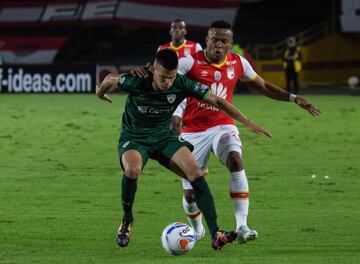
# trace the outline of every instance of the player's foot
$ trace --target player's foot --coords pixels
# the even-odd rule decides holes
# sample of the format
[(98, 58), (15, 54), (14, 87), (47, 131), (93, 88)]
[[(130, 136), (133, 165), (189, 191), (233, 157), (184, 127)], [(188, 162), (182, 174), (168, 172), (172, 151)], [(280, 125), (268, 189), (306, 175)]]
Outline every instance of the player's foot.
[(237, 234), (235, 231), (226, 232), (220, 229), (219, 229), (216, 234), (214, 239), (213, 240), (212, 245), (213, 249), (217, 250), (221, 250), (226, 244), (231, 243), (235, 240), (236, 240)]
[(201, 240), (205, 235), (205, 229), (204, 226), (200, 232), (195, 232), (195, 237), (197, 242)]
[(132, 222), (123, 220), (120, 226), (119, 227), (116, 240), (119, 247), (125, 247), (129, 244), (130, 236), (131, 232)]
[(250, 230), (248, 226), (240, 226), (237, 231), (237, 241), (239, 244), (243, 244), (249, 241), (254, 240), (258, 238), (258, 234), (256, 230)]

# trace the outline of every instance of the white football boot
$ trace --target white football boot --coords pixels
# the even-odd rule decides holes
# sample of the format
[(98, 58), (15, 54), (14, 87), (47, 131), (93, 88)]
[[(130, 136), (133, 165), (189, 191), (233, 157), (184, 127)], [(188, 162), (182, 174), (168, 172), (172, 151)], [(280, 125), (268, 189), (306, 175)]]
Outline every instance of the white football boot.
[(243, 244), (249, 241), (253, 240), (258, 239), (258, 234), (256, 230), (250, 230), (248, 226), (243, 226), (245, 225), (241, 226), (240, 226), (237, 231), (237, 240), (238, 244)]

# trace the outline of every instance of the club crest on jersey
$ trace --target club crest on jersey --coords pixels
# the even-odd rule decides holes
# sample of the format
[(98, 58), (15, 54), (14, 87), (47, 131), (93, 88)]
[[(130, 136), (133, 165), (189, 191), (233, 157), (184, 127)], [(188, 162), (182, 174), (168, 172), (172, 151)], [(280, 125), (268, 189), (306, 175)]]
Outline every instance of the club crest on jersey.
[(231, 80), (232, 79), (234, 78), (235, 74), (234, 66), (233, 65), (229, 65), (227, 68), (227, 78)]
[(217, 81), (221, 80), (221, 73), (219, 71), (215, 71), (214, 76), (215, 81)]
[(190, 55), (191, 51), (190, 49), (186, 49), (185, 47), (184, 52), (184, 56), (186, 56)]
[(168, 94), (167, 97), (167, 99), (169, 103), (173, 103), (176, 99), (176, 94)]

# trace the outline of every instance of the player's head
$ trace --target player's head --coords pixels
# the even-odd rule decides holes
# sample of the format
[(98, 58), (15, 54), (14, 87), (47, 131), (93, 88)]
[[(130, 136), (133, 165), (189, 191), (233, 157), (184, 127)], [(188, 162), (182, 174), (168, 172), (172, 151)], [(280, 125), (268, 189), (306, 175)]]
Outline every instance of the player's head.
[(206, 54), (208, 58), (211, 62), (218, 63), (224, 60), (228, 51), (231, 47), (233, 43), (233, 32), (231, 24), (223, 20), (219, 20), (212, 23), (209, 28), (208, 33), (206, 37)]
[(287, 45), (290, 47), (294, 47), (296, 45), (296, 41), (295, 37), (292, 36), (288, 38), (287, 41)]
[(177, 53), (169, 49), (164, 49), (157, 52), (154, 64), (153, 83), (153, 88), (156, 90), (165, 90), (170, 88), (176, 78), (177, 73), (178, 61)]
[(186, 25), (185, 21), (184, 21), (180, 19), (175, 19), (177, 20), (172, 21), (169, 34), (170, 33), (172, 41), (181, 43), (184, 41), (185, 37), (186, 33), (187, 35)]

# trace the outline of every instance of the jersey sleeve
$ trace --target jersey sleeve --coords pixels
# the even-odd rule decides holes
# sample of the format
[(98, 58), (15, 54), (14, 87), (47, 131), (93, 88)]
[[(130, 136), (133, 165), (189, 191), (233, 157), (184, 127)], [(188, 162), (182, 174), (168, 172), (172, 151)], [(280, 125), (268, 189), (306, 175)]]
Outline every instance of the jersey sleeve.
[(190, 55), (179, 59), (178, 64), (178, 73), (181, 75), (186, 75), (191, 69), (194, 63), (194, 58)]
[(183, 117), (184, 112), (186, 105), (186, 99), (184, 99), (178, 106), (173, 114), (173, 116), (177, 116), (181, 118)]
[(199, 100), (203, 100), (211, 93), (208, 86), (192, 80), (185, 78), (184, 77), (184, 82), (186, 94), (186, 97), (191, 97), (195, 98)]
[(196, 43), (196, 47), (195, 48), (196, 52), (201, 51), (199, 50), (203, 50), (201, 45), (198, 43)]
[(257, 76), (257, 74), (253, 69), (248, 61), (244, 58), (240, 56), (239, 56), (241, 60), (242, 65), (244, 70), (243, 74), (240, 77), (240, 81), (245, 81), (243, 82), (254, 80)]

